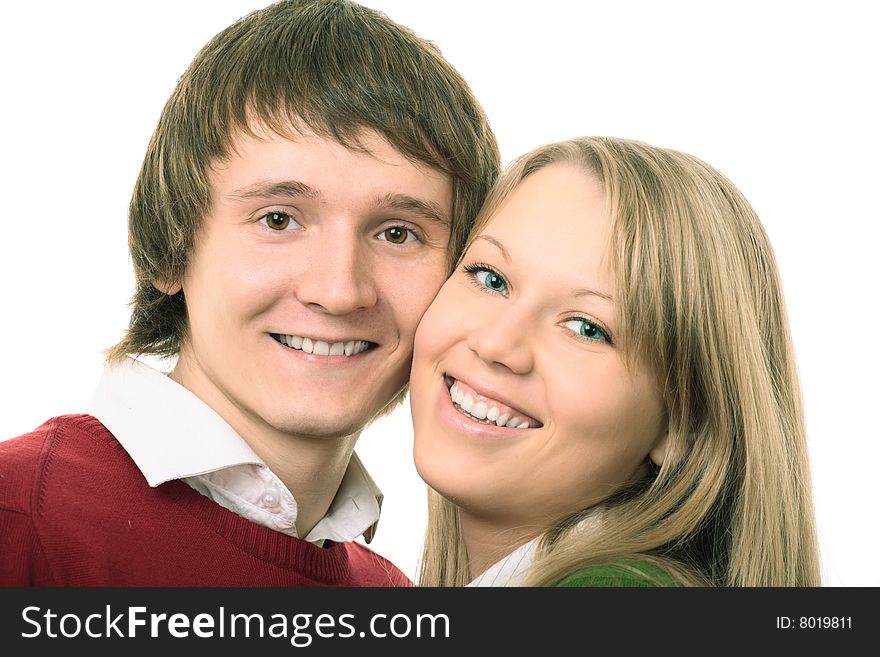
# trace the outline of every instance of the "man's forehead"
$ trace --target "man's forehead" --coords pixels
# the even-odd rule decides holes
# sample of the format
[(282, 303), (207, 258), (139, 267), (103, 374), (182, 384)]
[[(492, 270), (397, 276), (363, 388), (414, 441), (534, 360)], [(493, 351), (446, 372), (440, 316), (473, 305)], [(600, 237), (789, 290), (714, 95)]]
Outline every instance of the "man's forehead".
[(452, 176), (434, 162), (412, 156), (398, 148), (393, 141), (376, 129), (365, 124), (358, 125), (347, 130), (330, 129), (321, 124), (315, 126), (296, 116), (292, 115), (284, 118), (264, 118), (251, 116), (246, 125), (233, 127), (230, 134), (227, 152), (212, 163), (210, 169), (222, 169), (229, 161), (237, 156), (241, 157), (250, 141), (264, 142), (280, 139), (299, 144), (307, 142), (318, 143), (324, 142), (343, 148), (352, 152), (369, 156), (382, 161), (383, 151), (406, 161), (426, 175), (452, 183)]
[[(315, 131), (303, 123), (288, 123), (279, 130), (262, 122), (235, 131), (229, 154), (212, 165), (208, 172), (211, 200), (215, 202), (249, 203), (261, 200), (269, 202), (295, 198), (312, 200), (317, 204), (332, 203), (355, 196), (352, 190), (360, 188), (365, 192), (358, 201), (359, 205), (398, 211), (434, 221), (449, 227), (452, 219), (452, 176), (403, 154), (375, 130), (365, 128), (360, 131), (358, 144), (348, 144)], [(369, 158), (379, 165), (375, 168)]]
[(331, 128), (320, 122), (309, 122), (293, 114), (277, 117), (257, 117), (252, 115), (245, 125), (235, 126), (231, 129), (229, 141), (232, 153), (240, 151), (242, 146), (251, 140), (268, 141), (278, 138), (295, 143), (301, 143), (306, 141), (327, 142), (354, 152), (375, 156), (376, 150), (391, 149), (399, 156), (409, 160), (415, 164), (441, 173), (434, 165), (413, 158), (398, 149), (389, 138), (376, 129), (364, 124), (360, 124), (344, 128), (337, 126)]

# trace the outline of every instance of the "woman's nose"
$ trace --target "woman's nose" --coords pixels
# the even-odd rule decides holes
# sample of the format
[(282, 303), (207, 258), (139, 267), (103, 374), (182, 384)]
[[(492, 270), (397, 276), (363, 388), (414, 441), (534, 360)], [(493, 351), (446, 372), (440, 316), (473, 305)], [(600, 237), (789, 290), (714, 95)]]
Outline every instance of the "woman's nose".
[[(486, 318), (470, 332), (466, 340), (467, 346), (481, 359), (488, 364), (500, 366), (516, 374), (526, 374), (533, 368), (533, 353), (527, 333), (522, 323), (513, 321), (515, 312), (507, 312)], [(516, 328), (519, 323), (520, 328)]]

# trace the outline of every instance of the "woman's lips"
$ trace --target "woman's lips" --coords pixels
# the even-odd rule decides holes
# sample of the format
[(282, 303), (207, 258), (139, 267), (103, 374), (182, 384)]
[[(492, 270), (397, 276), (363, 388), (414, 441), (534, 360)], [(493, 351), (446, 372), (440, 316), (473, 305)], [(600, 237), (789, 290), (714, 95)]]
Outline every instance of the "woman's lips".
[(541, 422), (514, 406), (478, 392), (470, 385), (447, 375), (445, 380), (450, 398), (455, 409), (465, 417), (479, 424), (519, 429), (537, 428), (543, 426)]

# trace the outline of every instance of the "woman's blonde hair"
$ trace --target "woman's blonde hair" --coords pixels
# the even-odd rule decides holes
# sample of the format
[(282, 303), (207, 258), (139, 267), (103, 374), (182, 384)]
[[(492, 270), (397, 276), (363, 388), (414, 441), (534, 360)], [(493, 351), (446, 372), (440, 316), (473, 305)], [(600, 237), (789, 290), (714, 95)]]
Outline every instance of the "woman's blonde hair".
[[(537, 560), (525, 585), (552, 585), (586, 565), (637, 560), (658, 566), (674, 580), (685, 585), (750, 586), (819, 586), (820, 572), (803, 412), (795, 361), (776, 262), (766, 234), (756, 214), (736, 187), (718, 172), (694, 156), (633, 141), (608, 138), (579, 138), (538, 148), (514, 161), (493, 189), (471, 235), (477, 234), (501, 203), (525, 177), (552, 163), (569, 163), (595, 175), (604, 183), (612, 227), (608, 255), (615, 277), (618, 342), (629, 364), (639, 363), (656, 374), (668, 415), (668, 455), (663, 465), (597, 506), (560, 519), (541, 536)], [(469, 581), (467, 555), (461, 537), (457, 507), (429, 490), (429, 523), (420, 570), (422, 586), (459, 586)], [(593, 515), (600, 518), (585, 530), (580, 521)]]

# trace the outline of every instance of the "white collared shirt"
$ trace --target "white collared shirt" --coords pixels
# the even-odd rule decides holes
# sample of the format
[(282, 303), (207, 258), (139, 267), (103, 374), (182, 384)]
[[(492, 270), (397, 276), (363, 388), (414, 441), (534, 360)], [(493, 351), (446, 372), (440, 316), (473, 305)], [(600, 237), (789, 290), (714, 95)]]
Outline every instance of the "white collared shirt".
[(469, 583), (467, 587), (516, 587), (521, 586), (534, 562), (535, 554), (540, 536), (524, 544), (491, 566)]
[[(538, 545), (543, 536), (539, 536), (521, 545), (512, 552), (495, 563), (469, 583), (467, 587), (518, 587), (522, 585), (535, 562)], [(602, 520), (602, 509), (598, 506), (593, 508), (590, 514), (580, 520), (576, 526), (579, 531), (590, 531), (596, 528)]]
[[(130, 358), (121, 363), (107, 366), (96, 390), (89, 410), (116, 438), (129, 454), (151, 487), (179, 478), (225, 508), (262, 526), (296, 537), (297, 503), (290, 491), (243, 439), (222, 417), (195, 395), (165, 374), (136, 359)], [(350, 462), (328, 511), (304, 539), (320, 545), (323, 541), (348, 542), (363, 534), (367, 543), (372, 539), (377, 525), (383, 496), (356, 455), (352, 454)]]

